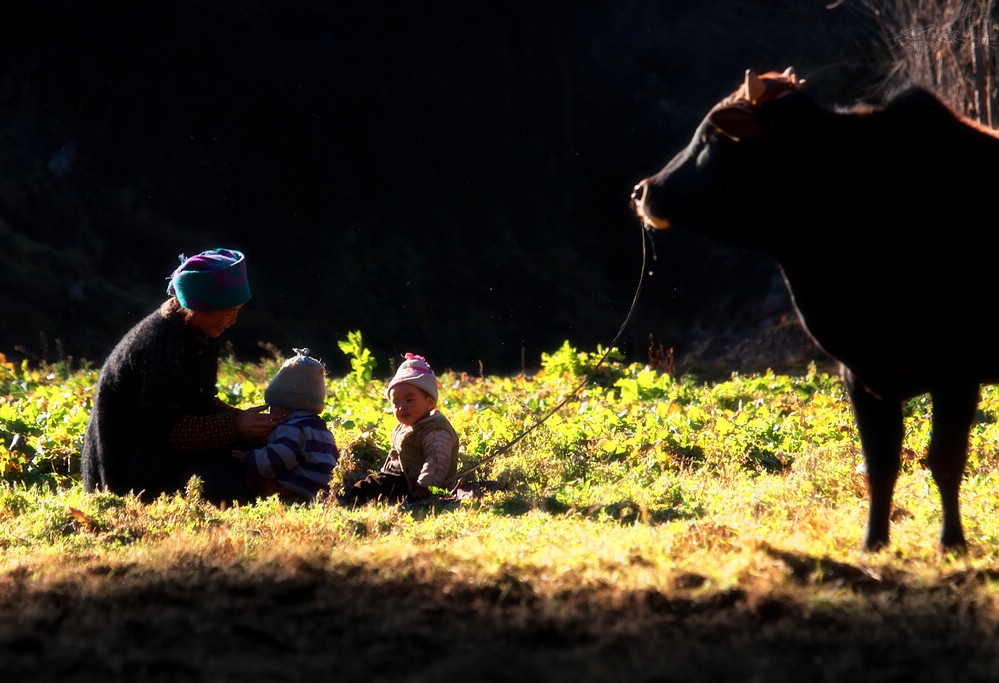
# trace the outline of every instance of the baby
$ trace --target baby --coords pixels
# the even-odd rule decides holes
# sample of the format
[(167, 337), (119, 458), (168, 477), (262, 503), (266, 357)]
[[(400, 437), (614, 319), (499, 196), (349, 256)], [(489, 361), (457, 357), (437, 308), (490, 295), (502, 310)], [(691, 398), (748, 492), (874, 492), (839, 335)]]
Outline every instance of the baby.
[(418, 501), (430, 496), (429, 486), (439, 487), (457, 474), (459, 441), (457, 433), (445, 416), (435, 409), (438, 398), (437, 378), (423, 357), (406, 353), (406, 358), (389, 384), (386, 393), (393, 406), (397, 423), (391, 434), (391, 451), (381, 470), (356, 483), (347, 492), (341, 502), (349, 505), (365, 503), (370, 500), (380, 498), (397, 501), (407, 497), (411, 501)]
[(308, 356), (310, 349), (295, 349), (296, 356), (286, 361), (268, 385), (264, 395), (265, 402), (270, 406), (270, 415), (282, 422), (270, 433), (266, 446), (250, 451), (233, 451), (233, 456), (245, 463), (247, 482), (253, 492), (259, 495), (270, 495), (276, 493), (289, 500), (310, 500), (327, 487), (339, 456), (334, 437), (319, 415), (324, 409), (326, 392), (324, 367), (320, 362)]

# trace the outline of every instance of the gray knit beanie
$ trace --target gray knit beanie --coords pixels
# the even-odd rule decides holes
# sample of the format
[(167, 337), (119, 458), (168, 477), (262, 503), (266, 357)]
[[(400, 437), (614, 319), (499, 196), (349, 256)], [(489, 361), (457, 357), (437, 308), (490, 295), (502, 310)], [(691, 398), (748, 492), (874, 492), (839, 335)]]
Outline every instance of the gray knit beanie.
[(263, 397), (267, 404), (319, 414), (324, 410), (326, 392), (324, 367), (321, 362), (308, 356), (310, 349), (294, 349), (296, 356), (285, 361), (266, 389)]

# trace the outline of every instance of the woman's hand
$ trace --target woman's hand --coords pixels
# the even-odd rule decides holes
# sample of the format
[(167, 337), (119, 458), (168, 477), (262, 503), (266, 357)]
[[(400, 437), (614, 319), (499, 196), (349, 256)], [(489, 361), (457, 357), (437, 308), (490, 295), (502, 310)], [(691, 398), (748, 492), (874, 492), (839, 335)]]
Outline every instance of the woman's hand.
[(240, 410), (235, 419), (236, 432), (242, 437), (260, 442), (265, 441), (278, 422), (273, 416), (262, 412), (268, 408), (267, 404)]

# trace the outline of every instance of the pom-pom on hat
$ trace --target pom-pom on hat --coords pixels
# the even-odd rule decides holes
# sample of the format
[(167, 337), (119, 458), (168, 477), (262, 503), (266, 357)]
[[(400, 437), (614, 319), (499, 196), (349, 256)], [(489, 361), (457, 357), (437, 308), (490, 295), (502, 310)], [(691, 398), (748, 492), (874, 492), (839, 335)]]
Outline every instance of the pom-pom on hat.
[(170, 276), (167, 294), (175, 296), (183, 307), (192, 310), (222, 310), (238, 306), (247, 302), (251, 296), (248, 283), (244, 255), (238, 251), (226, 249), (213, 249), (189, 258), (180, 255), (181, 264)]
[(404, 383), (413, 384), (437, 400), (438, 396), (437, 378), (424, 358), (408, 352), (405, 356), (406, 360), (401, 364), (386, 390), (386, 396), (390, 398), (390, 392), (396, 385)]
[(326, 392), (324, 367), (321, 362), (309, 356), (309, 349), (294, 349), (296, 355), (285, 361), (264, 392), (264, 399), (267, 404), (318, 414), (324, 410)]

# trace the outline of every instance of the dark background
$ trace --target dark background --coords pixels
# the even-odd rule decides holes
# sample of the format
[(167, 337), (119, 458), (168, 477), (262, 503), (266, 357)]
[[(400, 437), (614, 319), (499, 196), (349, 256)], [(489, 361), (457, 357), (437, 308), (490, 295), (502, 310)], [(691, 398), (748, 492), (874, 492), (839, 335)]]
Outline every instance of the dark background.
[[(501, 373), (532, 366), (567, 339), (583, 350), (609, 343), (625, 316), (641, 272), (642, 233), (627, 201), (633, 184), (661, 167), (685, 142), (709, 106), (738, 87), (746, 68), (764, 71), (794, 66), (816, 99), (829, 105), (875, 96), (892, 58), (870, 10), (861, 2), (772, 1), (656, 2), (633, 0), (322, 2), (315, 0), (177, 0), (158, 3), (33, 1), (6, 8), (0, 31), (0, 353), (37, 360), (86, 359), (97, 365), (126, 330), (165, 298), (166, 278), (184, 254), (220, 246), (246, 251), (254, 297), (228, 335), (236, 355), (251, 360), (267, 354), (263, 342), (289, 355), (293, 346), (308, 346), (337, 374), (347, 365), (335, 342), (358, 328), (386, 374), (390, 359), (409, 350), (424, 354), (436, 368)], [(672, 231), (656, 236), (656, 256), (635, 317), (620, 345), (630, 360), (645, 361), (650, 335), (685, 359), (778, 365), (808, 355), (774, 265), (765, 260)], [(816, 235), (816, 257), (833, 259), (832, 237)], [(747, 207), (747, 230), (760, 214)]]

